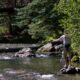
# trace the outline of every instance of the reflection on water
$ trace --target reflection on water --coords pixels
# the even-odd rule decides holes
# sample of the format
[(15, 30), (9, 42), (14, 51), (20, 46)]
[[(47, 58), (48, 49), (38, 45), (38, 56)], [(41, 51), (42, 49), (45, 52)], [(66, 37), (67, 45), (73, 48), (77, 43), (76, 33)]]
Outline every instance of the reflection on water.
[(0, 62), (0, 76), (1, 74), (0, 79), (1, 80), (80, 80), (80, 75), (78, 74), (71, 75), (63, 74), (58, 75), (57, 73), (60, 71), (62, 64), (61, 65), (59, 57), (55, 57), (55, 56), (53, 57), (48, 57), (42, 58), (44, 57), (40, 58), (42, 57), (38, 58), (21, 58), (9, 59), (5, 60), (1, 59)]

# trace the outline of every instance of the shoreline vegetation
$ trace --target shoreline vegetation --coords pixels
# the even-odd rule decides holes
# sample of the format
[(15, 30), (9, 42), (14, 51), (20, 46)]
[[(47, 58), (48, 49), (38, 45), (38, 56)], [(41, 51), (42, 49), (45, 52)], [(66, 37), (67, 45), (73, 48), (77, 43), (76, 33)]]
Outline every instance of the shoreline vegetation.
[[(29, 0), (26, 2), (27, 0), (24, 0), (25, 2), (21, 1), (22, 2), (18, 2), (18, 0), (14, 4), (14, 0), (13, 0), (9, 2), (6, 1), (6, 3), (2, 0), (0, 2), (0, 34), (0, 43), (38, 43), (42, 45), (56, 39), (57, 38), (61, 35), (63, 34), (63, 30), (67, 30), (70, 35), (69, 35), (71, 39), (72, 43), (71, 45), (74, 51), (78, 52), (79, 56), (80, 54), (80, 22), (80, 1), (78, 0), (71, 0), (67, 1), (63, 0)], [(7, 2), (8, 3), (9, 6), (7, 6)], [(17, 4), (14, 6), (12, 5)]]

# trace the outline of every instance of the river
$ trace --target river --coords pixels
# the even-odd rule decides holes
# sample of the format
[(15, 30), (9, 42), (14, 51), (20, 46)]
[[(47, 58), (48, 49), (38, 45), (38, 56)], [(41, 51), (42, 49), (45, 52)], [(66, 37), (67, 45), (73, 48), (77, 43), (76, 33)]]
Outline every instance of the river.
[[(5, 51), (4, 53), (0, 53), (0, 80), (80, 80), (80, 74), (62, 74), (60, 73), (60, 69), (61, 69), (63, 64), (61, 63), (60, 62), (60, 58), (59, 56), (55, 56), (55, 55), (51, 57), (52, 56), (47, 57), (43, 57), (33, 58), (35, 57), (29, 58), (28, 57), (22, 58), (14, 58), (14, 52), (7, 53)], [(11, 47), (9, 48), (22, 47), (31, 47), (31, 46), (35, 47), (34, 43), (33, 45), (21, 44), (17, 45), (19, 44), (8, 44), (4, 45), (6, 44), (1, 44), (0, 48), (2, 48), (0, 49)]]
[[(52, 57), (48, 57), (42, 58), (44, 57), (36, 58), (23, 58), (9, 59), (5, 59), (7, 60), (1, 59), (0, 62), (0, 80), (76, 80), (80, 80), (80, 75), (78, 74), (72, 74), (74, 75), (68, 74), (62, 74), (61, 75), (60, 70), (62, 66), (62, 64), (60, 62), (60, 57), (54, 56)], [(47, 77), (47, 78), (44, 77), (48, 76)], [(49, 75), (49, 79), (48, 78)], [(51, 77), (53, 78), (50, 78)]]

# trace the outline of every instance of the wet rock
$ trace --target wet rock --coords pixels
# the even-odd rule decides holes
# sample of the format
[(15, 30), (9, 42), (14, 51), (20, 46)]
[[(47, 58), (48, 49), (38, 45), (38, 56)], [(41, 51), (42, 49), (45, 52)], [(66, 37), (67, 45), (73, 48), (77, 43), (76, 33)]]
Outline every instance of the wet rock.
[(38, 48), (36, 52), (38, 53), (42, 52), (40, 53), (46, 52), (47, 55), (47, 51), (48, 52), (52, 52), (50, 53), (48, 53), (49, 56), (50, 54), (50, 56), (55, 54), (60, 53), (62, 46), (61, 44), (57, 45), (58, 42), (55, 43), (54, 41), (53, 43), (51, 42), (49, 43), (48, 43), (39, 48)]
[(0, 74), (0, 80), (8, 80), (6, 79), (5, 78), (3, 75), (4, 74)]
[(44, 74), (42, 75), (36, 75), (36, 80), (57, 80), (57, 78), (55, 78), (53, 74)]
[(72, 67), (68, 69), (65, 68), (61, 69), (61, 72), (64, 74), (73, 74), (77, 73), (76, 68)]
[(37, 52), (47, 52), (51, 50), (52, 48), (52, 44), (50, 43), (48, 43), (38, 49)]
[(78, 67), (75, 68), (77, 73), (80, 73), (80, 68)]
[(15, 52), (15, 57), (29, 57), (34, 56), (36, 55), (32, 54), (32, 52), (31, 48), (23, 48), (23, 49), (16, 53)]
[(11, 57), (4, 55), (6, 56), (0, 56), (0, 60), (8, 60), (13, 59)]

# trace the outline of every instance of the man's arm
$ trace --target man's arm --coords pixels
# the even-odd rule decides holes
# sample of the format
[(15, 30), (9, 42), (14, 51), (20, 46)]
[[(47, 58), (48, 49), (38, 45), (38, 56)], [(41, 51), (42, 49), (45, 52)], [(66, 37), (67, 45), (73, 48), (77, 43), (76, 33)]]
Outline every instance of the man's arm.
[(52, 46), (62, 44), (62, 40), (61, 42), (60, 38), (57, 39), (51, 42)]

